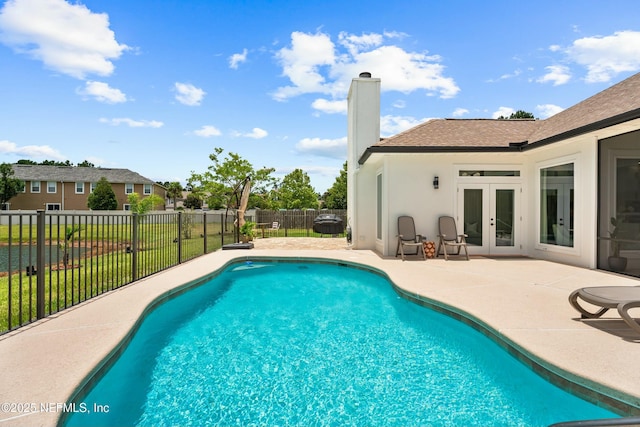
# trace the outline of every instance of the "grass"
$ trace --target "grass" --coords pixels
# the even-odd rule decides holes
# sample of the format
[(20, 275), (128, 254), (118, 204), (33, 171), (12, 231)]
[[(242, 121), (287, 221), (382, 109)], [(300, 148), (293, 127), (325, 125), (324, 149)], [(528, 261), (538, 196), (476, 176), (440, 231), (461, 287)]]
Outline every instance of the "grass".
[[(44, 272), (45, 296), (45, 314), (49, 315), (108, 291), (133, 282), (130, 224), (101, 224), (83, 227), (73, 238), (70, 245), (86, 245), (84, 256), (70, 256), (68, 268), (61, 265), (48, 265)], [(178, 264), (177, 224), (158, 224), (142, 222), (139, 227), (139, 239), (137, 255), (137, 277), (141, 278)], [(27, 276), (24, 270), (0, 277), (0, 334), (36, 319), (36, 276)], [(181, 262), (187, 261), (204, 254), (204, 225), (197, 224), (190, 228), (191, 238), (181, 239)], [(222, 248), (221, 224), (207, 224), (207, 253)], [(34, 232), (29, 233), (28, 225), (24, 225), (20, 228), (13, 226), (11, 232), (11, 244), (35, 242)], [(46, 239), (56, 243), (63, 239), (63, 224), (45, 228)], [(9, 226), (0, 226), (0, 242), (9, 243)], [(232, 242), (233, 235), (225, 232), (225, 242)]]

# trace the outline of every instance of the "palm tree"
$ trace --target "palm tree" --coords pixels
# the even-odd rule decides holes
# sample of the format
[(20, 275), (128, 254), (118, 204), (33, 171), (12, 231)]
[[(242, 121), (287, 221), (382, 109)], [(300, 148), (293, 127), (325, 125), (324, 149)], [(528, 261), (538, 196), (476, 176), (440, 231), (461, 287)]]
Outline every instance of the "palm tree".
[(176, 204), (177, 202), (177, 198), (181, 198), (183, 189), (182, 185), (178, 182), (171, 182), (167, 187), (167, 197), (168, 197), (173, 200), (173, 202), (174, 210), (177, 206)]

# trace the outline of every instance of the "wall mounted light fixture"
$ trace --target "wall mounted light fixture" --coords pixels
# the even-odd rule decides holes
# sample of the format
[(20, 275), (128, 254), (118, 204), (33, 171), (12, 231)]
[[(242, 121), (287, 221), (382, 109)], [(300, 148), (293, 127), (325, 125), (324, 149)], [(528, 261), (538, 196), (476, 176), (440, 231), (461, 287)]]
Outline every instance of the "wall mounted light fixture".
[(433, 180), (433, 185), (434, 189), (438, 189), (439, 187), (439, 177), (437, 176), (435, 176)]

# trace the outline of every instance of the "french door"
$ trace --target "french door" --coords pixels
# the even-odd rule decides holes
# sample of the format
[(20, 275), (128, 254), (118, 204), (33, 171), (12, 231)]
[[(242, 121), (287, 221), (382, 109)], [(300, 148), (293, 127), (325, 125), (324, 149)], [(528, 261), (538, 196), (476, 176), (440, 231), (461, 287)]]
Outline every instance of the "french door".
[(471, 253), (491, 255), (514, 255), (520, 253), (520, 200), (521, 184), (496, 184), (484, 183), (482, 184), (460, 184), (458, 188), (458, 216), (457, 220), (459, 232), (464, 232), (468, 236), (466, 240)]

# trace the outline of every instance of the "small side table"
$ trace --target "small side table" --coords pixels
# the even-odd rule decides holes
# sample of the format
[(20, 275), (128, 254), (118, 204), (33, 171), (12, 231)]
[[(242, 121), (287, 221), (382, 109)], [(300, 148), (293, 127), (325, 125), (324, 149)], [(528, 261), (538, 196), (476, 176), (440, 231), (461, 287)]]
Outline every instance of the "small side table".
[(435, 242), (431, 241), (424, 240), (423, 243), (424, 252), (426, 256), (428, 259), (435, 258), (436, 252)]

